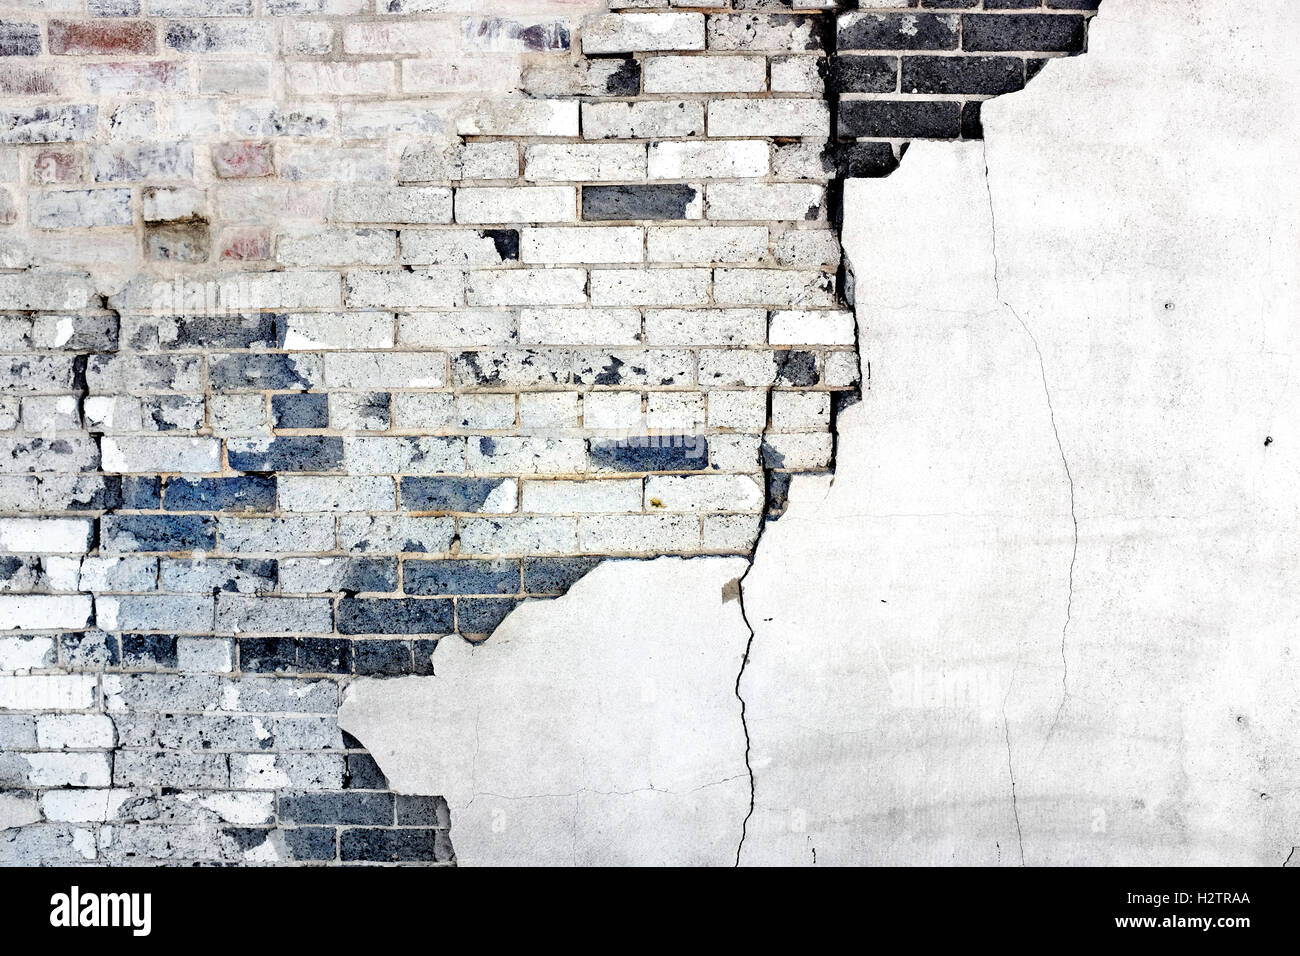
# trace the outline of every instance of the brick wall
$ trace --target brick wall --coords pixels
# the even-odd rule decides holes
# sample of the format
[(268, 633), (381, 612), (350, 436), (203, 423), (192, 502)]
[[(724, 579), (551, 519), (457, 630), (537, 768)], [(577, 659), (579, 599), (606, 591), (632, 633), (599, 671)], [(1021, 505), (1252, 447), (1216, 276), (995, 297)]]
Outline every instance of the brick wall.
[(583, 0), (50, 0), (0, 6), (0, 630), (0, 827), (0, 862), (448, 862), (452, 855), (442, 801), (393, 795), (362, 746), (339, 733), (334, 712), (350, 677), (431, 673), (433, 647), (450, 634), (481, 641), (521, 599), (557, 595), (604, 557), (750, 553), (766, 510), (778, 515), (789, 474), (832, 467), (834, 409), (858, 394), (857, 336), (836, 234), (841, 179), (889, 174), (911, 139), (978, 137), (981, 100), (1018, 89), (1052, 57), (1082, 52), (1091, 0), (863, 0), (856, 11), (755, 0), (701, 6), (646, 0), (612, 13)]

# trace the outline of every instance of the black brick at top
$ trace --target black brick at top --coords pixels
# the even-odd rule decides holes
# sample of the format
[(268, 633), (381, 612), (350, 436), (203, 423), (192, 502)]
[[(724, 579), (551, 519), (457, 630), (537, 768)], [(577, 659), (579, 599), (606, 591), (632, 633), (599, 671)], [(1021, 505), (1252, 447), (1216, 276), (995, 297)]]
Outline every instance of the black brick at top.
[(920, 138), (950, 139), (959, 137), (961, 130), (961, 104), (955, 101), (909, 100), (854, 100), (840, 103), (838, 114), (838, 136), (846, 138), (862, 137), (907, 139)]
[(959, 19), (958, 15), (942, 14), (851, 14), (841, 17), (838, 26), (837, 49), (842, 50), (952, 50), (958, 48), (959, 30)]
[(994, 95), (1012, 92), (1023, 88), (1025, 80), (1024, 61), (1018, 57), (960, 56), (915, 56), (903, 58), (902, 92), (925, 94), (983, 94)]
[(966, 51), (1011, 52), (1022, 51), (1076, 53), (1084, 49), (1086, 30), (1086, 19), (1082, 16), (1043, 14), (967, 14), (962, 16), (962, 46)]

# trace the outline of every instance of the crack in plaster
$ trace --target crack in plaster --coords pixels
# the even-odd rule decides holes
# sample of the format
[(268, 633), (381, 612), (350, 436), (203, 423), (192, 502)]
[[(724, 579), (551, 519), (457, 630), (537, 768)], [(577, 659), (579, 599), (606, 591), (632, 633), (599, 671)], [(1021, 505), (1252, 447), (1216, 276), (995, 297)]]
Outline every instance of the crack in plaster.
[(1074, 584), (1079, 545), (1079, 524), (1076, 509), (1075, 484), (1058, 426), (1044, 359), (1038, 339), (1026, 321), (1002, 294), (997, 247), (997, 222), (988, 159), (987, 139), (982, 141), (984, 181), (988, 204), (993, 264), (992, 279), (999, 303), (1009, 311), (1029, 339), (1037, 359), (1044, 397), (1055, 442), (1065, 477), (1069, 495), (1069, 511), (1072, 527), (1071, 553), (1067, 576), (1067, 596), (1064, 622), (1061, 629), (1060, 652), (1062, 669), (1061, 680), (1061, 698), (1044, 740), (1044, 747), (1056, 731), (1069, 697), (1069, 665), (1067, 653), (1068, 635), (1073, 612)]

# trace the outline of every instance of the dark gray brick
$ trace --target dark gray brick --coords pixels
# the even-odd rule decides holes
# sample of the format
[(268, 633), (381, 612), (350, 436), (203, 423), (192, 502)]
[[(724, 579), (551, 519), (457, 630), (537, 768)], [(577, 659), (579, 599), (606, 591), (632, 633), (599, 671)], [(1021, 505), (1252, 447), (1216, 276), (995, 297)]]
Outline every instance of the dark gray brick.
[(450, 862), (453, 854), (447, 831), (435, 829), (387, 829), (365, 828), (343, 830), (340, 839), (341, 859), (345, 862)]
[(259, 472), (284, 471), (326, 472), (340, 470), (343, 458), (342, 438), (319, 436), (281, 436), (267, 442), (261, 440), (228, 442), (228, 461), (235, 470)]
[(272, 419), (275, 428), (327, 428), (329, 423), (328, 394), (324, 393), (273, 394), (271, 401)]
[(100, 522), (100, 547), (110, 551), (158, 551), (163, 552), (196, 550), (211, 551), (216, 548), (216, 522), (212, 517), (200, 515), (105, 515)]
[(343, 598), (339, 603), (337, 612), (339, 633), (347, 634), (447, 634), (453, 631), (453, 609), (451, 600), (419, 599)]
[(279, 819), (288, 823), (328, 825), (342, 824), (380, 826), (391, 826), (394, 822), (394, 798), (391, 793), (362, 791), (322, 792), (302, 791), (281, 794), (279, 804)]
[(596, 186), (584, 186), (582, 193), (582, 219), (593, 221), (646, 219), (657, 220), (678, 220), (686, 218), (689, 205), (696, 199), (697, 192), (692, 186), (681, 184), (658, 185)]
[(400, 482), (402, 503), (404, 510), (424, 512), (478, 512), (490, 494), (504, 483), (505, 479), (493, 478), (440, 477), (403, 477)]
[(255, 476), (194, 479), (175, 478), (167, 481), (163, 491), (163, 506), (168, 511), (229, 511), (266, 512), (275, 510), (277, 485), (275, 477)]
[(962, 49), (973, 51), (1002, 52), (1022, 51), (1078, 53), (1083, 50), (1086, 37), (1086, 21), (1084, 17), (1065, 14), (964, 14), (962, 18)]
[(843, 137), (912, 138), (956, 138), (960, 133), (960, 103), (947, 101), (877, 100), (859, 101), (840, 102), (838, 114), (838, 134)]
[(595, 466), (626, 472), (683, 471), (704, 470), (707, 466), (707, 440), (701, 436), (680, 436), (658, 435), (631, 438), (620, 440), (592, 439), (588, 441), (589, 457)]
[(866, 14), (843, 17), (839, 20), (837, 46), (838, 50), (951, 50), (957, 48), (959, 36), (959, 16), (943, 14), (909, 13), (905, 14)]
[(520, 570), (518, 561), (500, 561), (465, 559), (442, 560), (407, 560), (403, 567), (404, 590), (409, 594), (424, 595), (448, 595), (469, 594), (488, 595), (517, 594), (520, 589)]

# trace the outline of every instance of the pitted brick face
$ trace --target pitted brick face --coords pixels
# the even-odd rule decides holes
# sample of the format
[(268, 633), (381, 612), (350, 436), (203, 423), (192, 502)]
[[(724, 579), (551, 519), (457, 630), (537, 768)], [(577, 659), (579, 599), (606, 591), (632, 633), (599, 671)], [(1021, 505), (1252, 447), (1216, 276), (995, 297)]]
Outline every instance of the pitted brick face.
[(371, 759), (334, 721), (342, 686), (352, 677), (427, 674), (438, 639), (484, 640), (521, 600), (559, 595), (602, 559), (750, 553), (765, 516), (779, 517), (790, 475), (833, 466), (835, 410), (858, 395), (858, 340), (837, 233), (841, 180), (891, 173), (911, 139), (978, 137), (981, 101), (1022, 87), (1050, 58), (1082, 52), (1094, 0), (884, 0), (683, 4), (578, 0), (377, 0), (89, 3), (17, 4), (0, 24), (0, 621), (0, 820), (0, 862), (445, 862), (451, 859), (445, 808), (434, 798), (393, 797)]

